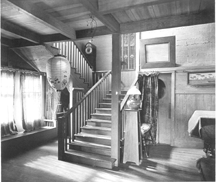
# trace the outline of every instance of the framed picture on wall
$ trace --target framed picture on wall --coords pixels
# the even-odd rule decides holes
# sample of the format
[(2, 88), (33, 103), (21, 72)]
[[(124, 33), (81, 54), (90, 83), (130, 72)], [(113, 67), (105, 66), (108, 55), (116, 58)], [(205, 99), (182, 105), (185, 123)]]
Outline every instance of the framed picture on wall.
[(172, 67), (175, 66), (175, 36), (171, 36), (167, 37), (162, 37), (158, 38), (146, 39), (140, 40), (140, 57), (141, 69), (150, 68)]
[(210, 85), (214, 86), (215, 84), (215, 72), (213, 71), (209, 71), (207, 72), (189, 72), (188, 75), (188, 84), (192, 86), (210, 86)]

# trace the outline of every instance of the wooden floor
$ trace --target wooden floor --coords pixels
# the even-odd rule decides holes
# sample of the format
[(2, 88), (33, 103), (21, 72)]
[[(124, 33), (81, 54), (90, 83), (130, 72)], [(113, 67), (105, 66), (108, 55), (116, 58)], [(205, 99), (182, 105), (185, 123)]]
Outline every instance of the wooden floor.
[(2, 182), (74, 182), (136, 182), (159, 181), (200, 181), (200, 178), (195, 166), (197, 158), (202, 157), (202, 150), (193, 150), (173, 148), (166, 146), (153, 146), (150, 151), (150, 156), (148, 159), (144, 159), (140, 166), (129, 164), (122, 165), (119, 170), (108, 170), (60, 161), (57, 158), (57, 140), (36, 148), (14, 158), (3, 160), (2, 158), (2, 169), (1, 173), (2, 177)]

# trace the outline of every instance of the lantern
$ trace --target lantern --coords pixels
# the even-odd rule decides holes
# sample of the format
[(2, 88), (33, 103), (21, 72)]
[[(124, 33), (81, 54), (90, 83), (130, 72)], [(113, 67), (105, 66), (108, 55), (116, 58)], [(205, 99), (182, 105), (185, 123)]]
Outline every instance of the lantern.
[(138, 110), (140, 108), (140, 104), (141, 104), (139, 95), (141, 95), (141, 92), (135, 87), (137, 86), (133, 86), (132, 89), (131, 87), (127, 93), (129, 96), (130, 94), (129, 99), (127, 102), (127, 105), (129, 109), (136, 110)]
[(52, 88), (53, 88), (58, 91), (62, 91), (67, 85), (69, 82), (69, 81), (71, 70), (69, 61), (63, 56), (61, 55), (57, 55), (52, 58), (50, 58), (47, 62), (46, 69), (47, 75), (47, 79)]

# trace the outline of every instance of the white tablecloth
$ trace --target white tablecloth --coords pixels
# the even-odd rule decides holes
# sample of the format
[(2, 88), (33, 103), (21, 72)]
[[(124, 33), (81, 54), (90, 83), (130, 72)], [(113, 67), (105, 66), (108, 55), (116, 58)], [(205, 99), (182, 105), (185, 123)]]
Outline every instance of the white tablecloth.
[[(188, 131), (190, 136), (193, 136), (193, 131), (194, 133), (195, 128), (197, 128), (200, 135), (200, 130), (202, 126), (201, 119), (202, 118), (215, 118), (215, 111), (198, 110), (196, 110), (191, 117), (188, 122)], [(198, 124), (198, 129), (197, 127)]]

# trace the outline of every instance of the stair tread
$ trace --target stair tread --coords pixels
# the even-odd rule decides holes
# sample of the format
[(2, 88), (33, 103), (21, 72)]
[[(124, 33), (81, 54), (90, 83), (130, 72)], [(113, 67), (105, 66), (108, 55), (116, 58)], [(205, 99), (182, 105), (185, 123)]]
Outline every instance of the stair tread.
[(77, 140), (73, 141), (75, 142), (69, 143), (69, 145), (73, 145), (82, 146), (96, 148), (101, 148), (106, 150), (110, 150), (111, 148), (111, 146), (104, 145), (95, 143), (80, 141), (75, 141)]
[(107, 123), (111, 123), (111, 120), (110, 120), (96, 119), (92, 118), (85, 121), (89, 122), (87, 121), (100, 122)]
[(90, 129), (104, 130), (111, 131), (111, 128), (105, 127), (100, 127), (88, 125), (81, 127), (82, 128), (92, 130)]
[(80, 132), (82, 133), (75, 134), (75, 136), (86, 137), (94, 138), (107, 139), (111, 140), (111, 136), (105, 135), (91, 134)]
[(97, 110), (106, 110), (110, 111), (112, 109), (110, 108), (94, 108)]
[(93, 115), (106, 116), (111, 116), (111, 114), (103, 113), (92, 113), (94, 114), (90, 114)]
[(72, 153), (74, 155), (87, 158), (89, 159), (101, 161), (101, 160), (104, 161), (113, 162), (116, 160), (112, 158), (111, 157), (98, 154), (89, 153), (87, 152), (79, 151), (71, 149), (70, 149), (65, 152), (67, 153)]
[(105, 98), (102, 99), (104, 100), (111, 100), (111, 98), (109, 98), (105, 97)]

